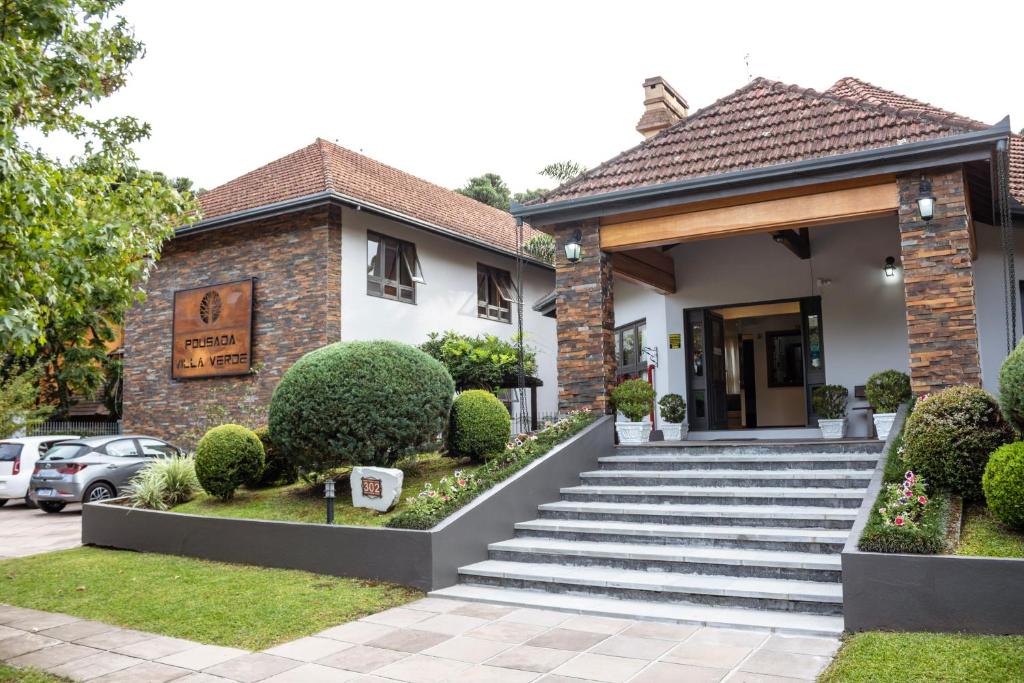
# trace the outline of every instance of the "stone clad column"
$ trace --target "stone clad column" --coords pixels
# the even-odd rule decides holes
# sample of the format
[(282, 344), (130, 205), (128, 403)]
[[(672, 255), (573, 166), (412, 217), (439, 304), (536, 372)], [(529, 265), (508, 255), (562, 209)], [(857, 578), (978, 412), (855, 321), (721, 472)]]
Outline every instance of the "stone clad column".
[(974, 276), (972, 260), (972, 224), (962, 169), (956, 166), (927, 173), (931, 180), (936, 201), (934, 217), (930, 222), (921, 220), (917, 204), (921, 174), (916, 174), (897, 177), (900, 200), (899, 217), (912, 387), (915, 394), (927, 393), (949, 386), (963, 384), (981, 386), (981, 376)]
[[(614, 322), (611, 255), (600, 251), (599, 224), (594, 221), (556, 227), (556, 311), (557, 315), (559, 406), (561, 411), (587, 408), (601, 414), (610, 412), (610, 389), (614, 381), (615, 366), (614, 353)], [(571, 239), (577, 227), (581, 231), (582, 259), (576, 263), (570, 263), (565, 259), (564, 244)]]

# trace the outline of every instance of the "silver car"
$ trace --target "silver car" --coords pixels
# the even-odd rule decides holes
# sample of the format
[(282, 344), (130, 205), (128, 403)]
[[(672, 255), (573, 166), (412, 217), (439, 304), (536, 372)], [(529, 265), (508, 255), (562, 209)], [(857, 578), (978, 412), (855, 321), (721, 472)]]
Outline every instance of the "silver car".
[(157, 458), (166, 458), (181, 454), (180, 449), (162, 440), (142, 435), (119, 435), (77, 439), (56, 444), (47, 452), (46, 457), (36, 463), (30, 482), (31, 498), (46, 513), (59, 513), (69, 502), (94, 502), (115, 497), (122, 494), (132, 478), (143, 468)]

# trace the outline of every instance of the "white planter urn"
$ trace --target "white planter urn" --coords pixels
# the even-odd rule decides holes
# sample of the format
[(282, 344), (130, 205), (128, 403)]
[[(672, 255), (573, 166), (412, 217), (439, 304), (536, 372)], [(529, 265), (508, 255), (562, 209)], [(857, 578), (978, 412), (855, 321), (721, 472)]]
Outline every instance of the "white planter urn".
[(685, 440), (688, 434), (688, 423), (673, 423), (663, 422), (661, 425), (661, 429), (665, 441), (680, 441)]
[(619, 421), (615, 423), (616, 430), (620, 444), (629, 445), (644, 444), (649, 442), (649, 438), (652, 430), (652, 426), (649, 420), (644, 420), (639, 422), (633, 422)]
[(878, 439), (883, 441), (887, 440), (897, 413), (876, 413), (873, 417), (876, 432)]
[(836, 419), (825, 419), (819, 418), (818, 423), (821, 433), (823, 439), (839, 439), (845, 437), (847, 426), (847, 417)]

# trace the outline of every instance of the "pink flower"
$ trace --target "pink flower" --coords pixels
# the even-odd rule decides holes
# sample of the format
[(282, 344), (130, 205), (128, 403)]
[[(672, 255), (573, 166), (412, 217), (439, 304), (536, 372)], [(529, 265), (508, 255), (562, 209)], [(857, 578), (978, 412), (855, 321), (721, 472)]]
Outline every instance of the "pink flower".
[(922, 505), (926, 504), (927, 500), (926, 496), (922, 495), (921, 494), (918, 498), (918, 503)]
[(464, 479), (459, 479), (458, 481), (458, 485), (462, 487), (466, 486), (466, 480)]
[(894, 522), (896, 526), (903, 526), (904, 524), (904, 520), (902, 516), (897, 516)]

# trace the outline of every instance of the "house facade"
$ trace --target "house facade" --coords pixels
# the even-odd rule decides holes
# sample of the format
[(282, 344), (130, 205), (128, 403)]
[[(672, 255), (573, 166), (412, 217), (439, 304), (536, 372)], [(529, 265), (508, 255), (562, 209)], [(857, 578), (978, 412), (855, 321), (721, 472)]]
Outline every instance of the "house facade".
[[(1012, 226), (1024, 195), (1024, 143), (1010, 132), (1008, 119), (991, 127), (849, 77), (821, 93), (760, 78), (692, 115), (684, 99), (660, 77), (644, 82), (645, 112), (637, 128), (646, 140), (529, 206), (514, 207), (513, 213), (557, 237), (558, 257), (554, 304), (558, 321), (560, 406), (609, 410), (609, 390), (624, 377), (645, 376), (660, 394), (679, 393), (687, 399), (691, 438), (712, 438), (744, 429), (747, 436), (815, 436), (811, 391), (824, 383), (845, 385), (851, 395), (851, 436), (868, 436), (871, 422), (859, 390), (873, 372), (893, 368), (909, 373), (917, 394), (964, 382), (998, 392), (998, 368), (1022, 330), (1013, 255), (1023, 246)], [(581, 244), (581, 259), (570, 263), (562, 249), (568, 242)], [(921, 215), (931, 197), (933, 215)]]
[[(305, 353), (335, 341), (389, 339), (415, 345), (425, 342), (431, 332), (455, 331), (469, 335), (492, 334), (509, 341), (517, 332), (516, 281), (518, 226), (513, 216), (320, 139), (311, 145), (201, 195), (202, 221), (181, 228), (167, 245), (146, 286), (147, 298), (127, 316), (124, 346), (124, 429), (155, 434), (173, 440), (189, 440), (206, 416), (238, 420), (263, 413), (282, 374)], [(543, 415), (557, 411), (555, 320), (533, 310), (529, 304), (553, 289), (553, 266), (526, 256), (522, 276), (525, 338), (538, 357), (536, 403), (528, 408)], [(537, 234), (524, 225), (524, 240)]]

